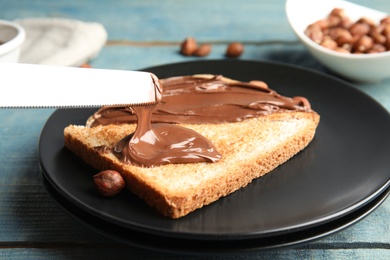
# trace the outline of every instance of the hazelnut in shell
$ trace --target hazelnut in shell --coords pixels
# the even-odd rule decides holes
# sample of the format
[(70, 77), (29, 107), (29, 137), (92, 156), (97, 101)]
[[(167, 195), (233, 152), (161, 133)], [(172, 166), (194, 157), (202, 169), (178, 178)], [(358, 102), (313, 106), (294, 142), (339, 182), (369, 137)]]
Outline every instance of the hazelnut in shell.
[(244, 50), (244, 46), (240, 43), (238, 42), (234, 42), (230, 44), (229, 44), (227, 48), (225, 56), (226, 55), (228, 57), (234, 58), (238, 57), (242, 54)]
[(125, 185), (125, 183), (123, 178), (119, 172), (112, 170), (105, 170), (93, 176), (94, 183), (97, 190), (102, 196), (107, 197), (111, 197), (116, 195), (124, 189)]

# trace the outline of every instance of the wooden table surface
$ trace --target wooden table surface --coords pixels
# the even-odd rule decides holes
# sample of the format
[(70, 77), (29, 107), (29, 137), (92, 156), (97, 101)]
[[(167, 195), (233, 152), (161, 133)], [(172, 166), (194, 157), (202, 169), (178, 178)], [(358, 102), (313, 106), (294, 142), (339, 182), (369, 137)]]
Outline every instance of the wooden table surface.
[[(285, 17), (283, 0), (267, 1), (248, 0), (244, 1), (211, 0), (205, 1), (186, 0), (182, 1), (167, 0), (129, 1), (58, 0), (54, 1), (42, 0), (20, 0), (16, 1), (0, 0), (0, 19), (12, 20), (19, 18), (42, 17), (58, 17), (102, 23), (108, 32), (108, 42), (97, 57), (90, 61), (91, 67), (117, 69), (140, 69), (152, 66), (176, 62), (204, 59), (225, 59), (224, 55), (228, 42), (239, 41), (245, 45), (245, 52), (239, 59), (246, 60), (261, 60), (282, 62), (316, 70), (328, 74), (332, 74), (315, 60), (302, 46), (292, 32)], [(53, 201), (43, 186), (39, 170), (37, 145), (41, 129), (54, 109), (0, 109), (0, 259), (135, 259), (139, 258), (152, 259), (352, 259), (390, 259), (390, 201), (386, 200), (378, 209), (358, 223), (340, 232), (313, 242), (293, 248), (261, 252), (250, 252), (234, 255), (220, 255), (205, 256), (170, 254), (133, 247), (108, 238), (85, 227), (71, 217)], [(184, 57), (178, 53), (180, 43), (186, 36), (193, 36), (200, 42), (212, 43), (212, 54), (204, 58)], [(370, 84), (351, 84), (372, 97), (390, 111), (390, 80), (382, 82)], [(390, 3), (386, 0), (356, 0), (352, 1), (390, 13)], [(1, 82), (0, 87), (3, 92), (7, 87), (5, 82)], [(311, 10), (302, 10), (303, 15)]]

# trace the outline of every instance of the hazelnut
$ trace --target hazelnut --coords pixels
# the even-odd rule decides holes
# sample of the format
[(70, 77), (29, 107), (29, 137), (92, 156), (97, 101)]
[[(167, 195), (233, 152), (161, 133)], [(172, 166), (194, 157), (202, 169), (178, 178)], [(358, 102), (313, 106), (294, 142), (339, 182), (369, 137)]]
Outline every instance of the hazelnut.
[(326, 48), (334, 50), (334, 49), (338, 47), (337, 43), (332, 39), (331, 38), (327, 38), (323, 40), (320, 45)]
[(390, 24), (386, 24), (388, 25), (385, 25), (381, 33), (383, 34), (381, 35), (383, 35), (389, 39), (390, 37)]
[(349, 31), (345, 29), (340, 27), (335, 27), (337, 28), (331, 28), (333, 29), (329, 30), (329, 35), (338, 45), (339, 46), (343, 46), (343, 45), (352, 43), (353, 37)]
[(324, 35), (324, 34), (321, 28), (318, 24), (315, 24), (308, 26), (304, 33), (308, 37), (313, 41), (317, 43), (321, 43), (323, 41)]
[(338, 47), (333, 50), (341, 53), (350, 53), (350, 51), (346, 49), (341, 47)]
[(200, 57), (207, 56), (211, 51), (211, 45), (209, 44), (203, 44), (198, 48), (197, 48), (193, 54), (194, 55)]
[(364, 23), (354, 23), (349, 29), (349, 30), (352, 35), (363, 35), (367, 34), (370, 30), (370, 26), (368, 24)]
[(390, 16), (388, 16), (386, 17), (382, 19), (381, 18), (380, 24), (390, 24)]
[(334, 8), (330, 13), (327, 18), (328, 22), (330, 27), (334, 27), (336, 26), (344, 28), (348, 28), (351, 24), (350, 18), (347, 15), (345, 10), (341, 8)]
[(387, 38), (385, 43), (384, 44), (385, 49), (386, 47), (386, 50), (390, 51), (390, 38)]
[(339, 26), (343, 28), (348, 29), (352, 24), (351, 20), (347, 17), (344, 18), (340, 21)]
[(329, 23), (327, 19), (322, 19), (320, 20), (319, 20), (315, 22), (311, 25), (316, 26), (317, 26), (322, 30), (327, 29), (329, 27)]
[(375, 22), (371, 19), (369, 18), (364, 17), (360, 18), (357, 22), (358, 23), (363, 23), (367, 24), (371, 27), (376, 27), (376, 26)]
[(370, 29), (369, 36), (371, 36), (373, 38), (374, 42), (380, 44), (384, 44), (386, 40), (386, 36), (383, 35), (374, 28), (371, 31)]
[(307, 99), (307, 98), (300, 96), (295, 96), (294, 98), (293, 96), (293, 101), (296, 102), (297, 102), (297, 104), (304, 107), (311, 108), (311, 106), (308, 100)]
[(255, 80), (250, 81), (249, 83), (261, 88), (266, 89), (268, 89), (269, 88), (267, 84), (268, 83), (266, 83), (263, 81)]
[(359, 39), (357, 40), (353, 46), (353, 49), (355, 53), (364, 53), (366, 52), (373, 47), (374, 43), (372, 38), (368, 36), (364, 35)]
[(195, 52), (197, 48), (197, 44), (195, 39), (191, 37), (188, 37), (182, 42), (181, 47), (181, 53), (186, 56), (191, 56)]
[(385, 46), (381, 44), (377, 44), (377, 43), (373, 45), (373, 47), (366, 53), (376, 53), (385, 52), (386, 50)]
[(227, 57), (231, 57), (233, 58), (238, 57), (242, 54), (244, 50), (244, 46), (240, 43), (236, 42), (229, 44), (225, 54)]
[(330, 13), (329, 17), (330, 16), (334, 16), (333, 15), (338, 17), (343, 18), (347, 16), (345, 10), (341, 8), (334, 8)]
[(124, 189), (125, 185), (124, 179), (123, 178), (119, 172), (112, 170), (105, 170), (93, 176), (94, 183), (97, 190), (102, 196), (107, 197), (111, 197), (117, 195), (120, 191)]
[(340, 26), (338, 25), (342, 22), (342, 18), (339, 16), (335, 15), (331, 15), (326, 19), (328, 19), (328, 23), (329, 27), (333, 27)]

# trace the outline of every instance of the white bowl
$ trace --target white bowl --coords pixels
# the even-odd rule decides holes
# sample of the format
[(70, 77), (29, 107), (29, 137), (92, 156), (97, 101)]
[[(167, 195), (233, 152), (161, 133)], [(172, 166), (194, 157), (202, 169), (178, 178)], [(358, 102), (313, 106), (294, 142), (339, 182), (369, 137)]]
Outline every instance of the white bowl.
[(4, 20), (0, 20), (0, 62), (18, 62), (20, 54), (21, 45), (22, 45), (25, 39), (25, 32), (23, 28), (19, 25), (13, 22), (6, 21)]
[(339, 0), (287, 0), (285, 5), (287, 18), (294, 32), (300, 40), (307, 48), (310, 53), (321, 63), (334, 72), (348, 79), (359, 82), (375, 82), (390, 78), (390, 51), (380, 53), (366, 54), (358, 54), (340, 53), (326, 48), (319, 45), (307, 37), (304, 33), (307, 26), (321, 19), (326, 18), (333, 8), (343, 8), (352, 21), (356, 21), (360, 18), (365, 17), (369, 18), (378, 23), (383, 18), (387, 16), (386, 13), (364, 7), (350, 2)]

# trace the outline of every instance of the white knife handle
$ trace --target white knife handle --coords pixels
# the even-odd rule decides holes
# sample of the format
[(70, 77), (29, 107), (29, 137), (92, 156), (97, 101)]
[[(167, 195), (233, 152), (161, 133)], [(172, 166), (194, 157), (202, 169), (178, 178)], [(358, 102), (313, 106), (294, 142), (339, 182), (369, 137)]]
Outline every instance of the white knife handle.
[(162, 89), (157, 77), (149, 72), (97, 69), (53, 66), (12, 63), (6, 63), (0, 62), (0, 78), (1, 82), (0, 107), (98, 107), (107, 105), (118, 106), (144, 105), (157, 103), (161, 97), (162, 93)]

